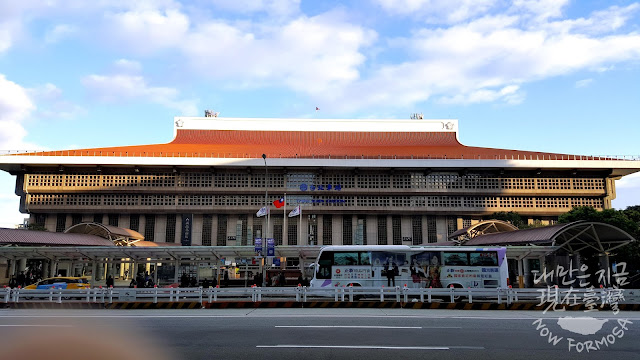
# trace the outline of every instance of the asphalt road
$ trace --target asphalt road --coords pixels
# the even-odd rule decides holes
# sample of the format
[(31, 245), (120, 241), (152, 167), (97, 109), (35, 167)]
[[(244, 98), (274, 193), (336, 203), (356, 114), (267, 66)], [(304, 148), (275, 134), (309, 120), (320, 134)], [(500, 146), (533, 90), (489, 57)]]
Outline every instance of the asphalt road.
[[(185, 310), (19, 310), (2, 309), (0, 314), (0, 354), (6, 359), (110, 359), (114, 360), (177, 359), (420, 359), (640, 359), (640, 312), (614, 313), (606, 312), (591, 313), (573, 312), (489, 311), (383, 309), (267, 309)], [(601, 320), (607, 320), (595, 334), (583, 335), (559, 326), (557, 319), (565, 316), (593, 316)], [(590, 326), (580, 326), (584, 333)]]

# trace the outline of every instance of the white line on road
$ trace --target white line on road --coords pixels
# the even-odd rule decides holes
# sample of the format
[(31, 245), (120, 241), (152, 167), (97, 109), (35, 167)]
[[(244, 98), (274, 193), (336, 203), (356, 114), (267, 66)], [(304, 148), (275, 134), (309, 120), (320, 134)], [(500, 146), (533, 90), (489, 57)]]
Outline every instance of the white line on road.
[(419, 326), (415, 327), (407, 326), (334, 326), (336, 325), (330, 326), (308, 325), (307, 326), (287, 325), (273, 327), (277, 328), (347, 328), (370, 329), (461, 329), (461, 327), (423, 327)]
[(345, 349), (377, 349), (400, 350), (455, 350), (459, 349), (480, 350), (484, 350), (484, 347), (462, 346), (397, 346), (375, 345), (257, 345), (256, 348), (322, 348)]
[(334, 345), (258, 345), (257, 348), (321, 348), (344, 349), (378, 349), (401, 350), (449, 350), (449, 347), (430, 347), (408, 346), (388, 346), (380, 345), (366, 346), (348, 345), (344, 346)]

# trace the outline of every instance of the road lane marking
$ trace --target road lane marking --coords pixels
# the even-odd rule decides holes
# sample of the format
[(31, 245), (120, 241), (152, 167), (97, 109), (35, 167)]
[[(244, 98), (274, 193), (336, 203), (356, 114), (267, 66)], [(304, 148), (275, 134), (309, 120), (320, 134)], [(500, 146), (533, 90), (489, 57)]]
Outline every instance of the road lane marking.
[(320, 348), (343, 349), (378, 349), (401, 350), (449, 350), (449, 347), (438, 347), (416, 346), (391, 346), (377, 345), (367, 346), (347, 345), (343, 346), (337, 345), (257, 345), (256, 348)]
[(304, 326), (292, 325), (284, 325), (280, 326), (273, 326), (276, 328), (346, 328), (369, 329), (461, 329), (461, 327), (433, 327), (411, 326), (346, 326), (328, 325), (324, 326), (316, 325), (308, 325)]
[(464, 346), (398, 346), (376, 345), (257, 345), (256, 348), (319, 348), (342, 349), (376, 349), (399, 350), (484, 350), (484, 347)]

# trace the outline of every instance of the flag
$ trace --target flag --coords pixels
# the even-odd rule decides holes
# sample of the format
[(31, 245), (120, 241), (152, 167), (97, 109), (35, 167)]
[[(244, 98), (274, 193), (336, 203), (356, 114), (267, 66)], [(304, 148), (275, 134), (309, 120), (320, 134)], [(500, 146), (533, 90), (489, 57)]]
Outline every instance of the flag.
[(300, 215), (300, 206), (296, 206), (288, 215), (288, 217), (294, 217)]
[(261, 217), (267, 215), (268, 212), (267, 207), (262, 207), (256, 214), (257, 217)]
[(285, 205), (285, 202), (284, 197), (282, 197), (277, 200), (276, 199), (273, 203), (276, 208), (280, 208)]
[(319, 107), (316, 107), (315, 110), (318, 111), (320, 110)]

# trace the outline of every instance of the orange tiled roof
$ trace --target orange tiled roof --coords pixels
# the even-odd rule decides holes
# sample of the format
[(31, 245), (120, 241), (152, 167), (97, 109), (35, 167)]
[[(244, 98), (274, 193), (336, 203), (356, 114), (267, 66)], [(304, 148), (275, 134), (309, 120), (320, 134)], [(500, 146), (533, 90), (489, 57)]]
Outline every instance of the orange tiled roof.
[(315, 157), (350, 158), (363, 157), (429, 158), (472, 159), (517, 158), (542, 156), (546, 158), (563, 155), (538, 152), (471, 147), (460, 144), (454, 132), (375, 132), (289, 131), (206, 130), (184, 130), (178, 129), (176, 137), (172, 142), (165, 144), (144, 145), (44, 152), (37, 155), (54, 156), (106, 156), (195, 157), (258, 158), (265, 154), (270, 158), (310, 158)]

